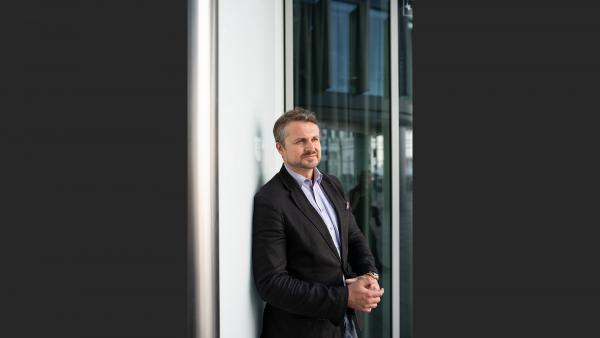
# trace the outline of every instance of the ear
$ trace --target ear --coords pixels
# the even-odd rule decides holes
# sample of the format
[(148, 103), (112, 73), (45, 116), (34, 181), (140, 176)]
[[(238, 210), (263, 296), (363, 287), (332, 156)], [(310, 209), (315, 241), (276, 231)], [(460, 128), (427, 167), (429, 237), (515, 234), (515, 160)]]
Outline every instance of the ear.
[(277, 142), (275, 145), (276, 145), (276, 148), (278, 152), (279, 152), (281, 156), (283, 156), (284, 148), (282, 144), (281, 146), (281, 144)]

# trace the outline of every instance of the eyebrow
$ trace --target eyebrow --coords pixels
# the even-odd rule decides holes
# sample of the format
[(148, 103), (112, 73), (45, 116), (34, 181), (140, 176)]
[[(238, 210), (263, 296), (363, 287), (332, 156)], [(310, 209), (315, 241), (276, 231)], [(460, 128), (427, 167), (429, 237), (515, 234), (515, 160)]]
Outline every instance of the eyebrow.
[[(303, 138), (298, 138), (293, 141), (295, 142), (300, 141), (302, 140), (309, 139), (305, 137), (301, 137)], [(314, 138), (320, 138), (320, 136), (314, 136), (310, 137), (311, 139)]]

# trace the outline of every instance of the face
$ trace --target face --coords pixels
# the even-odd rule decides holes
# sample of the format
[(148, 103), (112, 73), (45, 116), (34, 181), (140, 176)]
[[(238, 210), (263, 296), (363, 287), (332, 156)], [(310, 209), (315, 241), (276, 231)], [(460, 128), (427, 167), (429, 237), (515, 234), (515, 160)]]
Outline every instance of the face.
[(319, 163), (321, 157), (320, 134), (319, 127), (315, 124), (311, 122), (297, 121), (293, 121), (285, 126), (285, 136), (284, 145), (277, 143), (276, 146), (285, 163), (293, 170), (303, 174), (307, 173), (312, 175), (312, 171)]

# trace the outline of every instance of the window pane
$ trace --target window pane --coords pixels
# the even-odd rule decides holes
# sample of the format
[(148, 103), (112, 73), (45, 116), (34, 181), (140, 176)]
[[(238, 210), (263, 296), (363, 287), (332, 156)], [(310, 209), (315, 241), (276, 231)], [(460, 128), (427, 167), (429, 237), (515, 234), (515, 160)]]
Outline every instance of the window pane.
[(294, 104), (316, 112), (321, 123), (322, 137), (322, 160), (320, 168), (341, 180), (349, 197), (357, 222), (367, 239), (376, 259), (376, 263), (382, 277), (380, 282), (386, 293), (377, 309), (363, 318), (363, 329), (359, 336), (366, 338), (382, 338), (391, 337), (391, 310), (392, 291), (391, 268), (391, 181), (389, 63), (389, 1), (368, 1), (294, 0)]

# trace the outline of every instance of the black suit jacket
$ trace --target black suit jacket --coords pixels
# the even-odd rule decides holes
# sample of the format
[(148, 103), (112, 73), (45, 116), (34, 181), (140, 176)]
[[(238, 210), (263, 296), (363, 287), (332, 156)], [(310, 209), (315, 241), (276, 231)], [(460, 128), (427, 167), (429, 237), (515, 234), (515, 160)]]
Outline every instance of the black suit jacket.
[(348, 291), (342, 281), (342, 277), (349, 277), (376, 270), (374, 259), (349, 207), (341, 184), (337, 178), (323, 173), (321, 185), (336, 211), (341, 241), (340, 256), (323, 220), (312, 206), (295, 180), (282, 165), (281, 170), (257, 192), (254, 198), (252, 257), (254, 280), (260, 296), (267, 302), (264, 312), (261, 338), (324, 337), (343, 337), (345, 313), (355, 314), (347, 307)]

